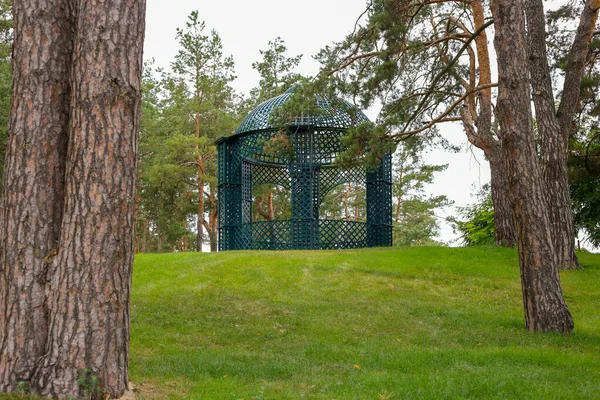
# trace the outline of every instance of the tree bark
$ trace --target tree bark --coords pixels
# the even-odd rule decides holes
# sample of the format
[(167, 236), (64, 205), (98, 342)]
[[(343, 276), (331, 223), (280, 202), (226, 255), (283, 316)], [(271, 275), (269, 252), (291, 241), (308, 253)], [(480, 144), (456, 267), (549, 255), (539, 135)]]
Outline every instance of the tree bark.
[(213, 252), (218, 252), (218, 208), (217, 189), (215, 184), (209, 182), (210, 192), (208, 197), (210, 206), (209, 209), (209, 219), (206, 228), (209, 235), (210, 251)]
[(198, 184), (197, 182), (198, 190), (198, 200), (197, 223), (197, 233), (196, 246), (198, 252), (202, 252), (203, 238), (204, 225), (205, 221), (204, 216), (205, 201), (204, 196), (204, 187), (205, 183), (202, 177), (201, 158), (198, 158)]
[(264, 199), (264, 195), (258, 199), (257, 199), (256, 203), (256, 208), (258, 213), (266, 220), (275, 220), (274, 212), (273, 195), (270, 191), (267, 196), (267, 211), (263, 210)]
[[(45, 291), (48, 265), (56, 253), (59, 240), (64, 188), (65, 157), (67, 145), (69, 82), (68, 77), (71, 62), (73, 24), (67, 0), (24, 0), (14, 2), (14, 29), (13, 68), (14, 72), (7, 152), (4, 175), (4, 188), (0, 202), (0, 391), (14, 391), (18, 382), (29, 381), (37, 360), (43, 355), (47, 337), (47, 311)], [(40, 43), (44, 43), (44, 49), (40, 52)]]
[[(495, 223), (495, 242), (497, 246), (512, 247), (516, 246), (516, 240), (514, 222), (514, 214), (510, 202), (505, 167), (502, 160), (500, 144), (497, 138), (493, 136), (492, 117), (492, 95), (491, 88), (486, 88), (477, 93), (479, 102), (475, 101), (475, 92), (472, 96), (472, 101), (465, 100), (465, 109), (463, 113), (463, 125), (469, 141), (484, 152), (490, 165), (491, 179), (490, 184)], [(492, 83), (491, 67), (486, 30), (482, 30), (475, 39), (479, 76), (478, 86), (488, 85)], [(471, 3), (471, 8), (475, 29), (479, 29), (485, 25), (485, 18), (482, 0), (476, 0)], [(471, 65), (471, 70), (475, 69), (475, 65)], [(475, 107), (479, 103), (479, 110)], [(473, 89), (472, 86), (465, 89)]]
[[(129, 303), (134, 243), (134, 220), (138, 138), (141, 96), (142, 51), (145, 22), (145, 1), (109, 0), (102, 2), (79, 0), (77, 4), (77, 33), (73, 54), (72, 89), (65, 191), (65, 201), (58, 254), (53, 265), (49, 303), (50, 308), (49, 337), (45, 354), (30, 384), (34, 393), (64, 399), (69, 397), (118, 398), (125, 392), (128, 383)], [(97, 383), (81, 384), (80, 379), (97, 377)]]
[(526, 328), (531, 331), (557, 331), (568, 335), (573, 329), (573, 320), (564, 300), (554, 250), (541, 174), (539, 170), (536, 145), (533, 133), (530, 99), (530, 89), (527, 68), (527, 50), (523, 4), (521, 0), (494, 0), (491, 4), (496, 34), (494, 41), (498, 63), (498, 110), (501, 126), (502, 153), (508, 175), (508, 185), (514, 211), (521, 276)]
[(213, 252), (217, 252), (218, 250), (217, 232), (213, 230), (210, 230), (209, 232), (210, 244), (210, 251)]
[[(205, 202), (204, 197), (204, 187), (205, 183), (203, 178), (204, 172), (204, 165), (202, 157), (199, 155), (196, 161), (197, 167), (197, 178), (198, 200), (197, 223), (196, 251), (201, 252), (203, 251), (202, 247), (204, 239), (203, 237), (204, 221), (204, 206)], [(200, 117), (197, 112), (195, 115), (195, 136), (197, 140), (200, 138)], [(195, 149), (197, 153), (199, 150), (199, 146), (196, 142)]]
[[(534, 0), (526, 2), (527, 31), (530, 80), (533, 92), (533, 99), (539, 135), (543, 177), (550, 211), (549, 215), (552, 226), (552, 233), (558, 265), (562, 269), (572, 269), (580, 267), (575, 251), (575, 234), (567, 166), (568, 150), (568, 142), (572, 129), (575, 107), (578, 102), (581, 79), (584, 71), (585, 59), (596, 18), (582, 18), (579, 31), (576, 36), (569, 56), (568, 83), (565, 81), (561, 111), (563, 124), (559, 119), (556, 111), (546, 45), (545, 14), (542, 0)], [(582, 24), (592, 24), (588, 27), (589, 35), (582, 34)], [(591, 10), (588, 1), (582, 17)], [(578, 65), (573, 67), (574, 62)]]
[(142, 241), (141, 252), (143, 253), (147, 253), (148, 251), (148, 234), (149, 226), (147, 218), (144, 218), (143, 227), (143, 232)]
[(513, 247), (516, 245), (516, 235), (514, 219), (514, 214), (508, 190), (508, 181), (500, 148), (499, 146), (487, 156), (490, 166), (491, 179), (490, 184), (491, 194), (494, 211), (495, 230), (494, 228), (496, 246)]

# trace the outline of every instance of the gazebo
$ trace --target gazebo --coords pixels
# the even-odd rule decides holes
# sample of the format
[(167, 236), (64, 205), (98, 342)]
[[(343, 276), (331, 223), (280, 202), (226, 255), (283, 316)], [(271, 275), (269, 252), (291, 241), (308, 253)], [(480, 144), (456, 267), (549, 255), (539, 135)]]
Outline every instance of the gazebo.
[[(367, 117), (359, 110), (349, 113), (350, 104), (339, 99), (331, 101), (321, 96), (314, 98), (319, 111), (313, 116), (304, 116), (296, 118), (285, 128), (273, 126), (273, 116), (277, 109), (291, 98), (294, 90), (290, 89), (284, 93), (264, 102), (248, 114), (234, 134), (217, 140), (218, 157), (219, 223), (219, 250), (264, 249), (276, 250), (299, 249), (344, 249), (392, 245), (392, 209), (391, 154), (385, 154), (378, 168), (371, 171), (362, 166), (345, 169), (334, 164), (336, 157), (345, 149), (342, 139), (348, 129), (368, 121)], [(327, 193), (343, 183), (351, 183), (366, 186), (366, 221), (338, 220), (319, 218), (319, 209)], [(278, 185), (291, 193), (291, 219), (252, 221), (253, 189), (264, 184)], [(277, 143), (285, 143), (285, 151), (273, 151)], [(344, 104), (348, 107), (340, 107), (335, 105)]]

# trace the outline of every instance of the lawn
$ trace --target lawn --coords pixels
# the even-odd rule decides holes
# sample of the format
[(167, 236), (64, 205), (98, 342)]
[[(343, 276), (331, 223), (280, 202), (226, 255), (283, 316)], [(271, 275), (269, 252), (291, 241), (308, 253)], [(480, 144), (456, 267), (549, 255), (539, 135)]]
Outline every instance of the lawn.
[(215, 254), (138, 255), (135, 261), (132, 299), (131, 378), (137, 385), (140, 398), (223, 399), (337, 399), (538, 398), (567, 399), (600, 398), (600, 255), (579, 254), (585, 270), (561, 273), (563, 288), (577, 328), (568, 338), (557, 334), (530, 334), (524, 328), (516, 251), (494, 248), (396, 248), (345, 251), (291, 252), (231, 252)]

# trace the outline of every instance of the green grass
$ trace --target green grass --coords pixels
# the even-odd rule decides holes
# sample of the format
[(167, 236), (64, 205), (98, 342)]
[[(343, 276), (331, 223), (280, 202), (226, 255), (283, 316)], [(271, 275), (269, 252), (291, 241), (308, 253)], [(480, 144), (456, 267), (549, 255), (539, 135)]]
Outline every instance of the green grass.
[(138, 255), (135, 260), (132, 301), (131, 378), (138, 386), (141, 398), (224, 399), (339, 399), (537, 398), (565, 399), (600, 398), (600, 255), (580, 254), (585, 270), (562, 273), (563, 288), (577, 327), (568, 338), (557, 334), (531, 334), (524, 330), (517, 256), (514, 250), (491, 248), (395, 248), (348, 251), (292, 252), (231, 252), (215, 254)]

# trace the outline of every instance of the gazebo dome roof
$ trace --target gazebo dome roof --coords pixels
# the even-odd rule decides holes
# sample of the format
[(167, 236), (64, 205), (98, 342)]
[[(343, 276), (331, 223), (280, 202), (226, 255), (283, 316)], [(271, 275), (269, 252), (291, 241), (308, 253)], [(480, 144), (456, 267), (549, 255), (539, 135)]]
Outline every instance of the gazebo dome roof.
[[(337, 98), (333, 102), (320, 95), (316, 95), (315, 100), (316, 104), (322, 111), (314, 116), (308, 115), (297, 117), (291, 125), (309, 125), (317, 127), (338, 128), (348, 129), (359, 125), (364, 122), (370, 121), (361, 110), (357, 110), (351, 114), (348, 110), (355, 109), (353, 105), (343, 99)], [(272, 117), (275, 110), (289, 100), (296, 88), (292, 87), (282, 94), (272, 98), (262, 103), (249, 113), (236, 130), (235, 134), (240, 134), (250, 132), (275, 128), (272, 124)], [(346, 105), (337, 107), (335, 103)]]

